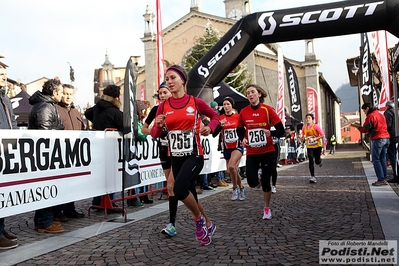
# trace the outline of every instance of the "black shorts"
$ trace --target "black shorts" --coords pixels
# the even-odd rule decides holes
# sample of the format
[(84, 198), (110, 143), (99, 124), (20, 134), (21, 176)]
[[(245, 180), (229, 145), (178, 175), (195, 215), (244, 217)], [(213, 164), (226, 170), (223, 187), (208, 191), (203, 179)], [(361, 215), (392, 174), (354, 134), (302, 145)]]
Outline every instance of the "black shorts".
[(204, 156), (189, 155), (191, 156), (177, 157), (172, 157), (171, 162), (172, 160), (172, 168), (174, 179), (175, 177), (174, 192), (175, 196), (180, 200), (184, 200), (189, 194), (190, 191), (198, 202), (195, 186), (195, 181), (202, 169), (204, 164)]
[(171, 158), (168, 154), (168, 149), (159, 149), (159, 156), (162, 168), (164, 169), (162, 170), (167, 170), (171, 168)]
[(244, 152), (244, 151), (243, 147), (236, 147), (238, 148), (231, 149), (227, 149), (223, 150), (223, 155), (225, 160), (229, 160), (231, 158), (231, 154), (234, 150), (238, 150), (242, 155)]

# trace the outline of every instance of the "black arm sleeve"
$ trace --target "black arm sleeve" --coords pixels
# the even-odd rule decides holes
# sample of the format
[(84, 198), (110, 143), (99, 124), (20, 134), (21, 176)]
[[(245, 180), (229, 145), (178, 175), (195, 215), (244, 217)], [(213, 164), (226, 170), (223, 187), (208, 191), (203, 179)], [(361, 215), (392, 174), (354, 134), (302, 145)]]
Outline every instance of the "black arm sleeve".
[(237, 127), (236, 132), (237, 130), (237, 134), (240, 140), (242, 141), (244, 139), (245, 135), (245, 128), (243, 127)]
[(283, 126), (282, 122), (277, 123), (279, 124), (274, 125), (275, 129), (274, 131), (271, 131), (271, 134), (272, 136), (280, 138), (280, 137), (284, 136), (285, 132), (284, 126)]
[(159, 106), (154, 106), (150, 111), (150, 112), (147, 117), (145, 121), (146, 124), (149, 125), (151, 124), (154, 119), (155, 119), (158, 107)]
[(213, 137), (215, 137), (219, 134), (223, 127), (219, 124), (216, 128), (214, 132), (212, 134)]

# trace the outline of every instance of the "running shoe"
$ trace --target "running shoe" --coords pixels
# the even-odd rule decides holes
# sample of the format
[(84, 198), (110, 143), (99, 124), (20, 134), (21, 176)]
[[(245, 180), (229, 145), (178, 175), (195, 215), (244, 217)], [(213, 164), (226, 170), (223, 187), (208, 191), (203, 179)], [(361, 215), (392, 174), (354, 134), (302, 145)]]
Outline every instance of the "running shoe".
[(167, 227), (163, 229), (162, 228), (161, 233), (172, 237), (176, 235), (177, 234), (176, 229), (176, 227), (171, 223), (170, 223), (166, 226)]
[(264, 209), (263, 220), (270, 220), (272, 217), (271, 210), (272, 209), (268, 208), (265, 207)]
[(239, 196), (239, 200), (242, 201), (246, 200), (246, 189), (247, 188), (243, 187), (240, 189)]
[(315, 177), (313, 176), (309, 179), (309, 183), (317, 183), (317, 181)]
[(196, 239), (201, 241), (203, 239), (207, 236), (208, 232), (208, 230), (206, 226), (205, 219), (202, 214), (201, 215), (198, 219), (194, 219), (194, 220), (196, 224), (196, 231), (195, 236), (196, 234)]
[(216, 226), (212, 221), (210, 227), (207, 228), (207, 231), (208, 233), (206, 237), (202, 239), (200, 243), (204, 246), (209, 245), (212, 241), (212, 237), (216, 229)]
[(271, 189), (271, 191), (274, 195), (276, 192), (276, 186), (272, 186)]
[(234, 201), (238, 200), (240, 191), (239, 190), (238, 186), (234, 188), (232, 192), (232, 195), (231, 200)]

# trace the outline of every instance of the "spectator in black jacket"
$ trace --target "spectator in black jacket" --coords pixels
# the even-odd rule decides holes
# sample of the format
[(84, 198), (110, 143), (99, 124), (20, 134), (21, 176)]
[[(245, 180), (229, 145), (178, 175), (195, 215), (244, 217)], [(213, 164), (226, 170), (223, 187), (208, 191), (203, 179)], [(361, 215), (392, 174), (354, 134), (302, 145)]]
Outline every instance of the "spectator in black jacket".
[(120, 101), (120, 88), (115, 85), (109, 85), (103, 90), (103, 94), (98, 102), (93, 107), (86, 110), (85, 115), (87, 119), (93, 123), (93, 129), (98, 130), (104, 130), (107, 128), (115, 128), (119, 131), (123, 131), (123, 114), (120, 109), (122, 105)]
[[(17, 129), (17, 123), (15, 118), (10, 100), (6, 95), (7, 79), (7, 72), (1, 63), (0, 65), (0, 129)], [(5, 222), (4, 218), (0, 218), (0, 250), (10, 249), (18, 246), (17, 240), (17, 236), (7, 232), (4, 230), (5, 226)]]
[[(120, 101), (120, 87), (113, 85), (109, 85), (103, 90), (103, 94), (100, 99), (96, 104), (96, 105), (86, 110), (85, 114), (86, 118), (92, 122), (94, 130), (104, 130), (107, 128), (115, 128), (119, 131), (123, 131), (123, 114), (121, 110), (122, 104)], [(101, 202), (101, 195), (93, 198), (92, 205), (99, 206)], [(111, 200), (115, 198), (115, 194), (113, 192), (110, 196)], [(114, 207), (118, 207), (114, 203), (113, 204)]]
[[(56, 107), (57, 103), (61, 100), (63, 93), (63, 88), (59, 79), (50, 79), (43, 84), (42, 91), (36, 91), (29, 99), (29, 103), (33, 105), (29, 117), (29, 129), (56, 130), (63, 130), (64, 128), (61, 118)], [(47, 207), (47, 208), (36, 210), (34, 219), (35, 227), (41, 233), (59, 233), (65, 231), (60, 222), (53, 222), (54, 216), (52, 207)]]
[(386, 110), (384, 114), (386, 120), (388, 132), (390, 136), (390, 142), (389, 146), (387, 150), (387, 155), (393, 171), (393, 178), (388, 180), (389, 183), (398, 183), (399, 179), (397, 173), (397, 168), (398, 166), (396, 160), (397, 162), (396, 151), (396, 144), (395, 123), (394, 102), (389, 100), (386, 104)]

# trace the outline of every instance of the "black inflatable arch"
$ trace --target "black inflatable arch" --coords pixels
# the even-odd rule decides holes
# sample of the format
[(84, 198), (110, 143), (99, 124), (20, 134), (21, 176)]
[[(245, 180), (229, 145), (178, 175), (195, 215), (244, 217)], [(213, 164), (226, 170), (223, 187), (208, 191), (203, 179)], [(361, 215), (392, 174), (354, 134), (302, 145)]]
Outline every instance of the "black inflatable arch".
[(260, 43), (269, 43), (343, 35), (380, 30), (386, 30), (399, 38), (399, 0), (372, 1), (368, 0), (353, 0), (281, 10), (254, 13), (247, 16), (238, 21), (221, 39), (191, 70), (188, 75), (189, 79), (187, 86), (187, 93), (199, 97), (209, 103), (213, 98), (212, 89), (229, 73)]

